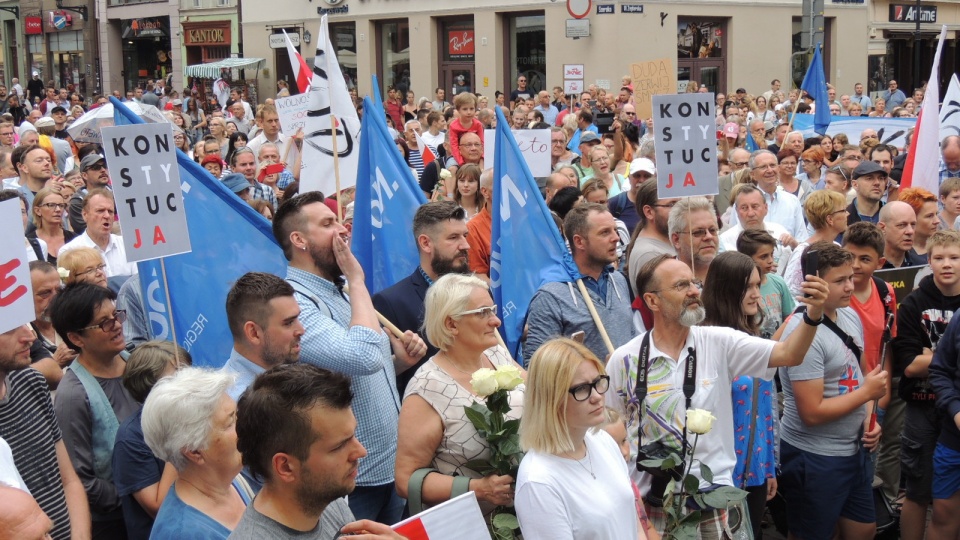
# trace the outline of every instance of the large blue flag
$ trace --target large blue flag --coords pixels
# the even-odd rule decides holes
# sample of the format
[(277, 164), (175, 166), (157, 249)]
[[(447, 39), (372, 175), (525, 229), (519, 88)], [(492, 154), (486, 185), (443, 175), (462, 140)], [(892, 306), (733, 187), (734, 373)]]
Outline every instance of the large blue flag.
[[(177, 342), (192, 354), (194, 365), (220, 367), (225, 363), (231, 351), (233, 340), (227, 324), (225, 305), (227, 293), (238, 278), (247, 272), (256, 271), (285, 276), (287, 263), (279, 246), (273, 237), (270, 223), (262, 216), (186, 155), (178, 150), (177, 156), (192, 252), (163, 258), (166, 269), (166, 285), (163, 279), (160, 260), (139, 262), (138, 266), (145, 307), (151, 323), (151, 335), (156, 339), (172, 341), (171, 316)], [(115, 98), (110, 97), (115, 109), (115, 125), (139, 124), (144, 122)]]
[(520, 358), (518, 351), (529, 306), (533, 296), (542, 285), (551, 282), (564, 282), (577, 279), (580, 275), (533, 177), (509, 128), (509, 123), (499, 108), (495, 108), (498, 119), (496, 131), (496, 146), (494, 162), (494, 191), (492, 203), (492, 226), (490, 276), (494, 300), (500, 307), (503, 324), (501, 331), (510, 352), (515, 358)]
[(388, 132), (384, 115), (371, 113), (378, 109), (369, 97), (365, 97), (363, 107), (371, 114), (364, 114), (362, 119), (359, 158), (351, 248), (364, 270), (367, 289), (374, 293), (391, 286), (412, 273), (419, 263), (419, 256), (412, 228), (413, 218), (419, 206), (427, 202), (410, 168), (404, 161)]
[(814, 128), (815, 132), (821, 135), (825, 133), (830, 123), (831, 117), (829, 106), (830, 105), (827, 86), (820, 49), (819, 43), (814, 52), (813, 58), (801, 85), (801, 89), (807, 92), (815, 101)]
[(759, 147), (757, 143), (751, 133), (747, 133), (745, 141), (745, 149), (749, 152), (753, 152), (759, 149)]

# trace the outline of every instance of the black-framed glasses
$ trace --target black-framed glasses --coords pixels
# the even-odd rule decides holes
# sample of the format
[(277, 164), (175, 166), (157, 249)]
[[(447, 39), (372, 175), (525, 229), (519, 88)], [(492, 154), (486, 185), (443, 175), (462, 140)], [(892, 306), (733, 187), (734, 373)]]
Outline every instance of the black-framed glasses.
[(40, 207), (58, 210), (62, 210), (66, 208), (68, 204), (60, 203), (44, 203), (39, 205)]
[(715, 237), (718, 236), (719, 230), (717, 227), (711, 227), (709, 228), (701, 228), (690, 231), (678, 231), (681, 233), (687, 233), (691, 234), (694, 238), (703, 238), (709, 233), (710, 235)]
[(841, 213), (849, 213), (849, 210), (846, 208), (841, 209), (833, 212), (827, 215), (832, 216)]
[(606, 375), (600, 375), (592, 382), (579, 384), (569, 389), (568, 391), (576, 401), (581, 402), (587, 400), (594, 390), (600, 395), (605, 394), (609, 388), (610, 381), (610, 377)]
[(657, 294), (667, 290), (672, 289), (679, 293), (685, 293), (692, 286), (696, 287), (699, 291), (703, 289), (703, 282), (698, 279), (693, 280), (682, 280), (672, 285), (663, 288), (659, 290), (648, 291)]
[(78, 331), (82, 331), (97, 328), (104, 332), (108, 332), (114, 329), (119, 325), (121, 325), (125, 322), (127, 317), (125, 310), (116, 310), (113, 317), (106, 319), (98, 324), (85, 327), (78, 329)]
[(75, 277), (80, 277), (92, 273), (96, 273), (105, 272), (106, 268), (106, 264), (101, 264), (94, 267), (83, 271), (75, 273)]
[(493, 316), (497, 316), (497, 304), (492, 305), (479, 308), (471, 310), (464, 311), (453, 315), (455, 317), (460, 317), (468, 315), (476, 315), (483, 319), (488, 319)]

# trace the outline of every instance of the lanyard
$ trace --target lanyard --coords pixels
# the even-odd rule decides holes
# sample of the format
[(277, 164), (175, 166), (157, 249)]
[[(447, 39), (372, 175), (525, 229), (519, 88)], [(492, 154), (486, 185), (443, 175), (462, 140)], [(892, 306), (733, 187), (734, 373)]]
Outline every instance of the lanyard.
[[(641, 421), (645, 406), (644, 404), (648, 389), (649, 350), (652, 330), (645, 334), (641, 344), (635, 389)], [(693, 396), (696, 390), (696, 353), (694, 347), (689, 347), (684, 367), (684, 375), (682, 388), (685, 399), (685, 409), (690, 409)], [(684, 420), (681, 452), (687, 447), (687, 432), (686, 421)], [(638, 425), (638, 440), (641, 436), (643, 426)]]

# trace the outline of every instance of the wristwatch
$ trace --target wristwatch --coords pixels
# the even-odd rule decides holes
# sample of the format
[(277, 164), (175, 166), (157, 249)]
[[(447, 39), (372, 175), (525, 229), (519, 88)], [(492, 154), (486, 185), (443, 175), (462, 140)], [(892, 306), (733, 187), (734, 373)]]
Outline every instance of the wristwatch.
[(807, 313), (806, 308), (803, 312), (803, 320), (807, 325), (816, 327), (822, 323), (824, 319), (823, 313), (818, 320), (814, 320), (809, 317)]

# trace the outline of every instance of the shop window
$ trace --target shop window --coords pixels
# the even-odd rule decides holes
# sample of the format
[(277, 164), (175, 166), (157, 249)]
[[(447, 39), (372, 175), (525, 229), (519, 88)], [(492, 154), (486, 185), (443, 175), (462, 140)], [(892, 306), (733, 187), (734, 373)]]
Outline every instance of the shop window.
[(726, 92), (726, 60), (727, 56), (726, 19), (714, 19), (683, 17), (678, 17), (677, 38), (677, 73), (678, 91), (683, 91), (692, 81), (700, 85), (706, 85), (710, 92)]
[(445, 100), (452, 103), (454, 96), (461, 92), (480, 92), (474, 80), (476, 43), (475, 38), (473, 17), (467, 18), (443, 19), (438, 23), (439, 33), (438, 41), (441, 52), (439, 67), (439, 86), (445, 90)]
[(377, 35), (378, 43), (378, 67), (377, 71), (381, 86), (382, 95), (386, 98), (386, 89), (392, 86), (396, 87), (404, 96), (410, 85), (410, 50), (409, 23), (405, 20), (401, 21), (379, 22)]
[(348, 89), (355, 89), (358, 75), (357, 64), (356, 25), (352, 22), (346, 23), (338, 23), (329, 25), (331, 40), (334, 50)]
[[(824, 72), (828, 83), (832, 78), (830, 55), (832, 38), (832, 33), (833, 17), (824, 17), (824, 25), (821, 54), (824, 66)], [(794, 82), (794, 86), (799, 87), (805, 75), (810, 55), (799, 55), (802, 57), (793, 63), (792, 76)], [(801, 47), (802, 17), (792, 17), (792, 53), (798, 53), (805, 52)]]
[(546, 61), (546, 46), (545, 15), (541, 12), (509, 15), (505, 27), (507, 34), (507, 41), (510, 45), (507, 61), (504, 63), (507, 67), (505, 89), (506, 94), (510, 94), (516, 87), (516, 82), (520, 75), (526, 76), (527, 82), (527, 87), (532, 93), (536, 93), (547, 88)]

